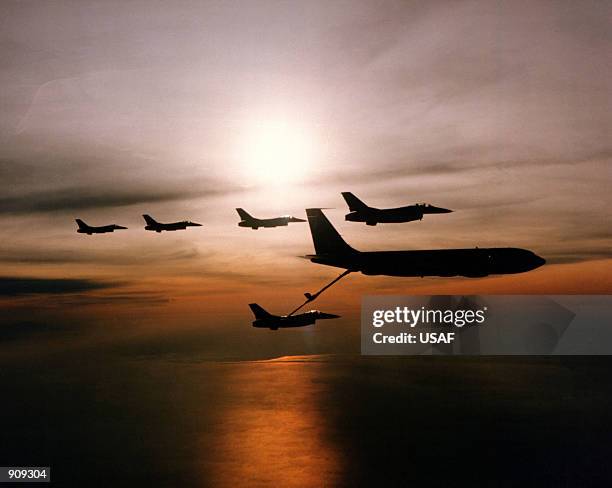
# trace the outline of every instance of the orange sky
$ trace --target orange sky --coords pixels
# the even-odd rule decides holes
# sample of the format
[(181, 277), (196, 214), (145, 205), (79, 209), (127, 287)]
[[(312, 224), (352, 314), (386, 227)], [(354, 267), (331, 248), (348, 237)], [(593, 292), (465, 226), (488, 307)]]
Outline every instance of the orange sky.
[[(14, 20), (6, 25), (0, 51), (8, 62), (1, 72), (0, 175), (5, 184), (0, 202), (1, 307), (15, 314), (9, 321), (64, 317), (109, 319), (188, 321), (205, 314), (242, 324), (251, 321), (247, 303), (255, 301), (283, 314), (340, 272), (296, 258), (313, 251), (307, 223), (254, 231), (237, 227), (236, 206), (262, 218), (290, 214), (303, 218), (306, 207), (331, 207), (325, 213), (350, 244), (361, 250), (523, 247), (547, 259), (545, 267), (522, 275), (474, 279), (349, 277), (322, 296), (315, 306), (355, 317), (362, 294), (611, 293), (610, 90), (609, 38), (605, 6), (467, 2), (448, 8), (434, 2), (416, 6), (392, 1), (383, 8), (370, 2), (309, 2), (300, 6), (270, 2), (217, 3), (179, 2), (172, 8), (137, 1), (118, 9), (111, 4), (81, 2), (78, 11), (25, 1), (0, 5), (0, 16)], [(389, 207), (425, 202), (455, 210), (452, 214), (428, 216), (420, 222), (372, 227), (346, 221), (341, 191), (352, 191), (372, 206)], [(205, 226), (161, 235), (143, 231), (143, 212), (165, 221), (191, 219)], [(116, 223), (129, 228), (111, 235), (87, 236), (76, 234), (75, 217), (94, 225)], [(14, 277), (35, 281), (36, 294), (15, 288)]]

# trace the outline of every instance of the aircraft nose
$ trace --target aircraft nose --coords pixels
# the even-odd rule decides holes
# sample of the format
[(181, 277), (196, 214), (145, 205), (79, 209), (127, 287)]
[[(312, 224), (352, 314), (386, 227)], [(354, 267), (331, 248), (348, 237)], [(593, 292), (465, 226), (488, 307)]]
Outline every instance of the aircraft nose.
[(193, 226), (203, 226), (203, 224), (196, 223), (194, 222), (190, 222), (190, 225)]
[(307, 220), (298, 218), (294, 217), (291, 217), (290, 221), (293, 222), (307, 222), (305, 221)]
[(454, 210), (438, 207), (431, 207), (432, 213), (452, 213), (453, 211)]
[(321, 319), (331, 319), (340, 318), (340, 316), (338, 315), (327, 313), (319, 312), (319, 314), (318, 318)]
[(543, 258), (539, 256), (535, 255), (534, 258), (534, 263), (536, 268), (541, 266), (545, 264), (546, 262), (547, 261)]
[(424, 208), (425, 212), (423, 213), (452, 213), (452, 210), (448, 208), (436, 207), (432, 206), (434, 205), (430, 205)]

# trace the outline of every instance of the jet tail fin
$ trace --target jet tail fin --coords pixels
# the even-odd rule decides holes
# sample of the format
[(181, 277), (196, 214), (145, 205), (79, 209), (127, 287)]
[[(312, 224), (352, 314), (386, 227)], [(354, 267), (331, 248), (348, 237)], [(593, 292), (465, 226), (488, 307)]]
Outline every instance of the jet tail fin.
[(314, 209), (306, 209), (307, 216), (312, 236), (314, 246), (316, 254), (350, 254), (358, 252), (347, 244), (330, 222), (320, 208)]
[(273, 316), (259, 305), (255, 303), (252, 303), (248, 305), (251, 309), (256, 319), (261, 319), (270, 317)]
[(85, 229), (89, 227), (83, 220), (79, 219), (75, 219), (76, 222), (80, 230), (81, 229)]
[(250, 214), (243, 209), (241, 208), (236, 208), (236, 210), (242, 220), (252, 220), (253, 218)]
[(143, 217), (147, 224), (150, 225), (154, 225), (158, 223), (158, 222), (149, 215), (148, 214), (144, 214)]
[(351, 212), (354, 211), (364, 210), (369, 208), (365, 203), (358, 198), (351, 192), (342, 192), (342, 195), (348, 205)]

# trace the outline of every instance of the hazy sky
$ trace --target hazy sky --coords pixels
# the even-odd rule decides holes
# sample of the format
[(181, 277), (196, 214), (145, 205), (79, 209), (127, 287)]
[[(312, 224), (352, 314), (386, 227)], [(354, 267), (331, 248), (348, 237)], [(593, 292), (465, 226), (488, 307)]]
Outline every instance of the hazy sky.
[[(140, 317), (141, 309), (187, 317), (209, 312), (234, 323), (250, 324), (249, 301), (258, 301), (280, 314), (300, 302), (301, 292), (315, 289), (338, 272), (295, 257), (313, 251), (307, 224), (257, 232), (237, 227), (236, 206), (264, 218), (288, 213), (303, 217), (306, 206), (335, 207), (326, 213), (351, 244), (360, 249), (406, 249), (487, 246), (528, 247), (548, 260), (546, 267), (524, 275), (478, 280), (351, 277), (319, 301), (321, 309), (357, 312), (361, 293), (611, 292), (611, 210), (611, 8), (609, 2), (436, 2), (80, 1), (5, 1), (0, 4), (0, 148), (1, 302), (17, 314), (75, 313), (80, 310)], [(352, 191), (374, 206), (396, 206), (424, 200), (456, 212), (408, 224), (371, 227), (343, 221), (346, 208), (339, 192)], [(193, 219), (205, 227), (161, 235), (143, 231), (142, 212), (164, 221)], [(75, 234), (77, 216), (94, 225), (118, 223), (130, 230), (92, 237)]]

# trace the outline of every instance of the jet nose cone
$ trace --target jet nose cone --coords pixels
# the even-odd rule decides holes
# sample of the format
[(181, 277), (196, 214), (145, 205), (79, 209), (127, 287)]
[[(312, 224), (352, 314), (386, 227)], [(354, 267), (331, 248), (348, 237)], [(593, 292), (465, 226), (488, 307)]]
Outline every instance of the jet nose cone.
[(196, 223), (194, 222), (190, 222), (190, 226), (202, 226), (203, 224)]
[(318, 318), (321, 319), (333, 319), (340, 318), (340, 316), (338, 315), (327, 313), (319, 312)]
[(307, 220), (298, 218), (294, 217), (291, 217), (290, 220), (292, 222), (307, 222), (305, 221)]
[(453, 210), (440, 207), (431, 206), (427, 208), (427, 212), (430, 213), (435, 213), (439, 214), (446, 213), (451, 213), (454, 211)]
[(540, 267), (546, 263), (546, 260), (543, 258), (539, 256), (535, 255), (534, 258), (534, 260), (535, 268)]

